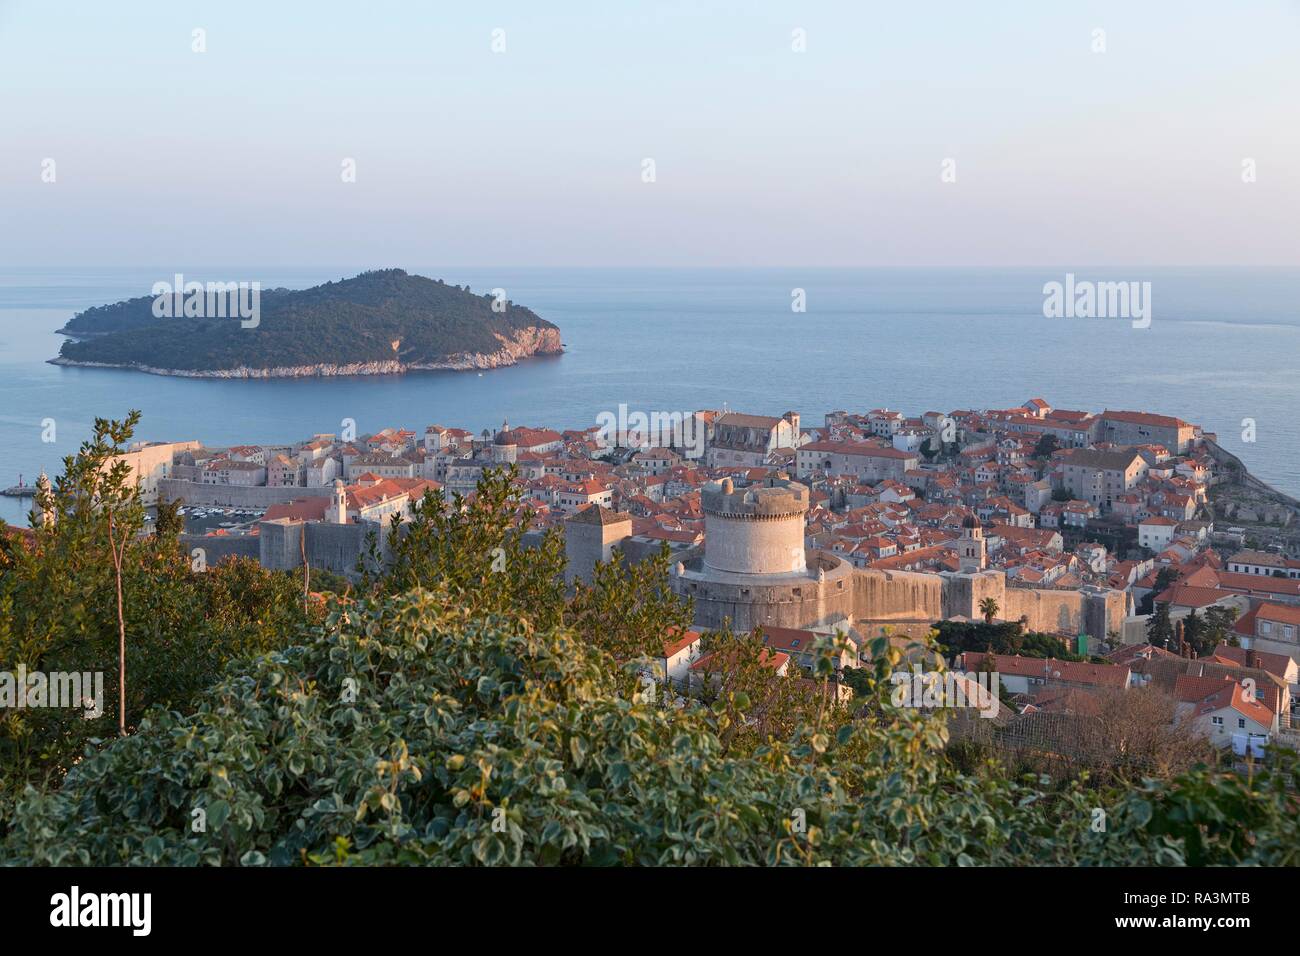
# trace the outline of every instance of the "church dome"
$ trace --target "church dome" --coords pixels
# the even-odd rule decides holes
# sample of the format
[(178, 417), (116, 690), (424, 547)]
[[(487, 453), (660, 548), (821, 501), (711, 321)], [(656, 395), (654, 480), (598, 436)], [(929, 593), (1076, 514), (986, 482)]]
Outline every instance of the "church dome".
[(503, 422), (502, 428), (497, 433), (494, 439), (494, 444), (501, 446), (518, 444), (518, 436), (509, 426), (508, 422)]

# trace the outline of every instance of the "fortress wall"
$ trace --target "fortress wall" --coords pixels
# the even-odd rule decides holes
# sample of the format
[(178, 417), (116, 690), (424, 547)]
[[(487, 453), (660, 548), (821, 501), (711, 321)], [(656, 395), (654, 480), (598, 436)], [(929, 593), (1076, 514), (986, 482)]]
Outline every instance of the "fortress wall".
[(1086, 630), (1083, 595), (1075, 591), (1061, 591), (1013, 588), (1008, 588), (998, 618), (1013, 621), (1027, 616), (1030, 630), (1066, 635), (1073, 635)]
[(1113, 590), (1094, 592), (1063, 591), (1015, 588), (1007, 588), (1006, 601), (999, 616), (1007, 620), (1015, 620), (1023, 616), (1029, 617), (1029, 627), (1034, 630), (1071, 636), (1086, 632), (1095, 642), (1105, 639), (1110, 632), (1123, 632), (1127, 601), (1123, 592)]
[(181, 534), (178, 538), (183, 554), (192, 561), (192, 553), (195, 548), (202, 549), (205, 564), (210, 567), (229, 557), (244, 557), (259, 558), (259, 539), (254, 536), (221, 536), (211, 537), (203, 535)]
[(914, 621), (921, 619), (938, 620), (944, 616), (944, 581), (937, 575), (914, 572), (868, 570), (856, 570), (853, 575), (854, 617), (863, 620), (887, 622), (891, 620)]
[(1005, 595), (1007, 591), (1005, 575), (997, 571), (981, 571), (943, 575), (943, 618), (958, 617), (981, 618), (980, 603), (987, 598), (992, 598), (1000, 606), (999, 616), (1005, 618), (1010, 616), (1005, 610), (1006, 602)]
[(332, 493), (332, 487), (268, 487), (260, 486), (248, 487), (204, 484), (178, 479), (158, 479), (158, 499), (165, 503), (181, 497), (187, 505), (205, 505), (240, 508), (256, 508), (263, 509), (273, 504), (284, 503), (309, 497), (329, 497)]
[(989, 597), (999, 604), (998, 619), (1012, 622), (1026, 616), (1030, 630), (1074, 636), (1083, 631), (1100, 641), (1111, 631), (1121, 631), (1128, 603), (1123, 591), (1088, 592), (1008, 587), (1004, 576), (999, 570), (941, 575), (918, 572), (877, 571), (866, 569), (854, 572), (854, 619), (874, 623), (932, 621), (956, 617), (981, 619), (980, 602)]
[(387, 560), (387, 531), (378, 527), (373, 521), (347, 524), (311, 523), (306, 525), (306, 549), (309, 562), (313, 568), (321, 568), (354, 578), (358, 558), (366, 548), (368, 531), (374, 530), (379, 537), (380, 556)]
[(299, 522), (259, 522), (260, 552), (260, 561), (264, 567), (277, 570), (287, 570), (299, 567), (302, 562), (301, 540), (304, 525)]
[(798, 584), (767, 585), (757, 584), (747, 586), (696, 581), (675, 577), (671, 581), (673, 592), (695, 600), (694, 622), (698, 627), (721, 629), (726, 620), (733, 631), (747, 631), (761, 625), (803, 629), (849, 619), (853, 614), (854, 594), (850, 580), (828, 578), (824, 583), (811, 578)]
[(387, 560), (387, 530), (381, 530), (375, 522), (352, 523), (344, 525), (316, 522), (304, 523), (287, 521), (259, 522), (260, 548), (256, 555), (265, 567), (277, 570), (292, 570), (302, 567), (304, 549), (311, 568), (331, 571), (351, 578), (355, 577), (357, 561), (367, 545), (367, 533), (374, 529), (380, 536), (380, 554)]
[(1123, 591), (1109, 590), (1096, 595), (1087, 595), (1088, 608), (1086, 622), (1088, 634), (1100, 640), (1106, 639), (1111, 632), (1123, 633), (1124, 623), (1130, 610), (1129, 595)]

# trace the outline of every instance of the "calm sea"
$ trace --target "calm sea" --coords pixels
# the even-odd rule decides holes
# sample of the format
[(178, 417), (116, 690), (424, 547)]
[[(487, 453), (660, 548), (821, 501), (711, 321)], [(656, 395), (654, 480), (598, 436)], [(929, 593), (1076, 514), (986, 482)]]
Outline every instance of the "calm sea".
[[(425, 372), (402, 376), (243, 381), (181, 379), (117, 370), (63, 368), (47, 364), (64, 339), (54, 333), (77, 310), (142, 294), (177, 271), (197, 280), (260, 280), (264, 286), (302, 287), (354, 274), (358, 269), (257, 270), (184, 268), (5, 271), (0, 277), (0, 486), (50, 472), (90, 434), (94, 417), (121, 417), (132, 407), (144, 412), (139, 437), (157, 440), (197, 439), (211, 444), (285, 442), (335, 430), (350, 417), (362, 434), (395, 425), (421, 430), (430, 422), (479, 430), (502, 423), (584, 428), (605, 410), (685, 411), (706, 407), (775, 414), (797, 409), (806, 424), (819, 424), (826, 410), (889, 407), (912, 413), (968, 407), (1007, 407), (1038, 395), (1061, 407), (1143, 409), (1181, 416), (1213, 431), (1261, 477), (1300, 497), (1300, 270), (1072, 269), (1079, 279), (1151, 281), (1154, 321), (1143, 330), (1122, 319), (1044, 319), (1042, 284), (1065, 279), (1062, 270), (704, 270), (451, 269), (402, 263), (408, 270), (485, 291), (497, 287), (561, 327), (567, 353), (489, 372)], [(0, 497), (0, 519), (24, 523), (28, 503)], [(791, 311), (794, 289), (804, 289), (807, 311)], [(1244, 419), (1253, 419), (1256, 441), (1243, 443)], [(55, 441), (43, 442), (44, 421), (53, 420)]]

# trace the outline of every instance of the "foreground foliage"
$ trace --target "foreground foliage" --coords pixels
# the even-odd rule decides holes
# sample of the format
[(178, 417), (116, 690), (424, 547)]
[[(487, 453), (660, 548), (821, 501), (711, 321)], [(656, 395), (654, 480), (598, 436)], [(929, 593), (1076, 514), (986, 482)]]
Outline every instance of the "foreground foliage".
[[(29, 539), (0, 531), (0, 671), (103, 673), (103, 716), (86, 720), (84, 708), (0, 709), (0, 835), (10, 803), (29, 782), (56, 788), (67, 769), (96, 741), (115, 734), (119, 718), (119, 628), (116, 578), (109, 533), (110, 516), (121, 550), (123, 622), (126, 635), (126, 724), (131, 728), (153, 705), (192, 708), (198, 695), (211, 685), (229, 659), (286, 645), (308, 619), (299, 581), (247, 559), (223, 563), (196, 574), (177, 543), (180, 522), (173, 508), (160, 509), (155, 536), (140, 537), (145, 512), (124, 465), (110, 463), (128, 441), (139, 416), (134, 413), (122, 422), (97, 420), (94, 437), (68, 458), (48, 500), (37, 501)], [(50, 507), (54, 523), (41, 522), (41, 506)]]
[[(668, 695), (626, 695), (626, 667), (566, 626), (538, 629), (523, 615), (478, 615), (435, 591), (418, 590), (340, 603), (298, 645), (234, 665), (191, 715), (157, 708), (135, 733), (77, 764), (59, 792), (29, 792), (17, 808), (2, 856), (16, 862), (47, 864), (243, 863), (620, 864), (1064, 864), (1293, 863), (1300, 848), (1294, 809), (1280, 774), (1247, 779), (1202, 769), (1175, 780), (1108, 793), (959, 773), (944, 757), (945, 717), (887, 705), (889, 653), (881, 646), (879, 694), (857, 720), (832, 708), (780, 738), (728, 742), (728, 712), (744, 723), (753, 696), (736, 694), (730, 705), (675, 705)], [(1105, 832), (1094, 831), (1098, 807), (1105, 813)]]
[[(332, 595), (319, 617), (253, 618), (254, 606), (294, 609), (301, 596), (260, 591), (275, 584), (237, 565), (209, 605), (230, 649), (242, 633), (250, 643), (222, 665), (207, 658), (175, 693), (162, 684), (131, 736), (90, 747), (59, 779), (32, 779), (9, 813), (0, 858), (14, 864), (306, 864), (1077, 865), (1294, 864), (1300, 854), (1292, 758), (1282, 756), (1270, 770), (1245, 777), (1202, 766), (1170, 779), (1110, 787), (1085, 779), (1010, 778), (993, 764), (950, 759), (946, 714), (891, 706), (889, 677), (902, 655), (883, 638), (873, 644), (875, 670), (854, 675), (859, 697), (845, 707), (827, 693), (833, 647), (829, 637), (808, 673), (779, 678), (763, 663), (762, 641), (712, 633), (704, 638), (719, 667), (692, 699), (646, 679), (664, 638), (689, 623), (692, 612), (666, 591), (667, 553), (631, 567), (609, 563), (572, 595), (557, 584), (564, 557), (555, 535), (526, 541), (518, 496), (506, 474), (489, 475), (471, 499), (438, 500), (393, 538), (392, 568), (346, 596)], [(196, 644), (173, 629), (185, 615), (166, 613), (151, 633), (143, 616), (127, 633), (154, 635), (150, 653), (193, 653)], [(79, 616), (68, 611), (49, 635), (75, 635)], [(0, 622), (19, 621), (11, 597)], [(141, 564), (135, 599), (152, 572)], [(929, 668), (943, 668), (938, 646)]]

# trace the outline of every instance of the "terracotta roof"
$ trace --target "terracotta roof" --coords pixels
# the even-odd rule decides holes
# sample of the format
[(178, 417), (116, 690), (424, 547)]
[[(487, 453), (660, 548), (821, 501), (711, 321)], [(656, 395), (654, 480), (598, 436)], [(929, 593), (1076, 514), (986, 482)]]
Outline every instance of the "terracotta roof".
[(1108, 410), (1103, 413), (1103, 418), (1133, 424), (1160, 427), (1168, 427), (1175, 428), (1190, 427), (1189, 424), (1177, 418), (1152, 413), (1129, 411)]
[(1266, 603), (1259, 606), (1256, 610), (1256, 619), (1287, 624), (1300, 625), (1300, 608), (1270, 603)]
[(1255, 696), (1247, 696), (1246, 688), (1236, 681), (1226, 678), (1218, 681), (1216, 686), (1210, 687), (1214, 682), (1212, 678), (1194, 678), (1181, 676), (1176, 687), (1176, 696), (1180, 701), (1197, 703), (1195, 714), (1199, 717), (1206, 716), (1218, 710), (1229, 708), (1265, 727), (1271, 726), (1274, 713)]
[(1262, 669), (1278, 677), (1285, 679), (1292, 660), (1289, 656), (1232, 646), (1221, 642), (1214, 650), (1214, 656), (1243, 667), (1253, 667)]
[(1214, 588), (1190, 586), (1179, 583), (1175, 583), (1155, 597), (1155, 602), (1183, 607), (1200, 608), (1212, 605), (1233, 596), (1233, 592)]
[(770, 429), (778, 425), (783, 420), (778, 417), (761, 416), (732, 412), (728, 412), (716, 420), (716, 426), (733, 426), (747, 428), (765, 428)]
[(1178, 656), (1166, 649), (1148, 644), (1139, 644), (1122, 646), (1104, 656), (1115, 664), (1126, 665), (1138, 660), (1143, 660), (1155, 657), (1165, 657), (1172, 658)]
[[(790, 659), (789, 655), (783, 652), (773, 652), (764, 647), (759, 654), (759, 663), (775, 671), (785, 665)], [(719, 657), (719, 652), (704, 655), (690, 666), (691, 671), (719, 670), (715, 658)], [(733, 659), (735, 655), (733, 650), (728, 656)]]
[(813, 632), (807, 630), (764, 626), (762, 630), (764, 643), (778, 650), (790, 653), (804, 653), (812, 647), (818, 636)]
[[(1018, 655), (995, 654), (995, 666), (999, 673), (1019, 676), (1051, 679), (1072, 683), (1123, 688), (1128, 686), (1130, 669), (1126, 666), (1062, 661), (1052, 658), (1044, 659), (1023, 657)], [(969, 670), (977, 670), (987, 654), (968, 651), (965, 655), (965, 667)]]
[(569, 523), (586, 524), (605, 526), (616, 524), (622, 522), (631, 522), (632, 518), (629, 514), (608, 509), (596, 504), (591, 504), (584, 507), (575, 514), (567, 519)]
[(280, 504), (274, 504), (268, 507), (261, 520), (270, 521), (281, 519), (286, 519), (294, 521), (322, 521), (330, 501), (328, 497), (316, 496)]
[(663, 654), (664, 658), (670, 658), (699, 640), (701, 636), (700, 632), (695, 630), (683, 630), (679, 635), (672, 635), (669, 640), (664, 641)]
[(912, 452), (904, 452), (894, 448), (861, 442), (841, 442), (821, 441), (803, 445), (797, 450), (801, 452), (806, 451), (832, 453), (867, 457), (888, 458), (899, 460), (906, 459), (918, 459), (918, 453)]

